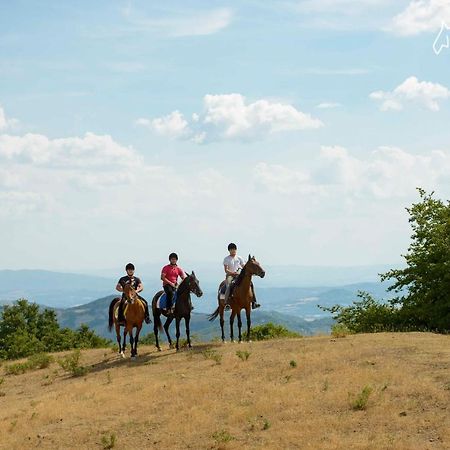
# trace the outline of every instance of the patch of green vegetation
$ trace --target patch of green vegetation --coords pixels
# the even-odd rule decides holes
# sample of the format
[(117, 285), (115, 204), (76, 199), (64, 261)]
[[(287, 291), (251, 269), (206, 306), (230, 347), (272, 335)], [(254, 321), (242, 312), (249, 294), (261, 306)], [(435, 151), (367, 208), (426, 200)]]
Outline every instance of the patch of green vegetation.
[[(250, 334), (251, 339), (259, 341), (262, 340), (276, 339), (287, 338), (294, 338), (303, 337), (298, 333), (294, 332), (281, 325), (275, 324), (270, 322), (265, 324), (259, 325), (252, 328)], [(247, 334), (245, 331), (244, 336), (246, 340)]]
[(297, 366), (297, 362), (295, 360), (291, 360), (289, 364), (291, 368), (296, 368)]
[(228, 442), (234, 439), (232, 435), (226, 430), (222, 429), (224, 430), (217, 431), (213, 433), (212, 437), (219, 443), (223, 443)]
[(71, 374), (71, 375), (76, 377), (86, 375), (89, 371), (89, 367), (81, 366), (80, 363), (81, 351), (78, 349), (73, 352), (57, 360), (58, 364), (60, 365), (62, 369)]
[(241, 360), (246, 361), (248, 360), (251, 354), (251, 352), (244, 350), (246, 351), (244, 351), (238, 350), (240, 351), (236, 351), (236, 356), (238, 356)]
[(3, 308), (0, 319), (0, 360), (17, 359), (40, 353), (61, 351), (76, 348), (92, 348), (107, 347), (110, 341), (99, 336), (86, 325), (81, 325), (78, 330), (74, 331), (68, 328), (60, 328), (55, 311), (47, 309), (41, 309), (37, 304), (31, 303), (24, 299), (20, 299), (12, 305), (7, 305)]
[(112, 449), (115, 447), (116, 443), (116, 437), (115, 433), (111, 433), (107, 435), (103, 435), (101, 439), (101, 442), (103, 446), (103, 449), (107, 450)]
[(355, 398), (351, 401), (351, 406), (353, 410), (365, 410), (367, 407), (368, 401), (371, 394), (373, 390), (370, 386), (366, 385), (362, 390), (361, 392), (357, 394)]
[(218, 353), (216, 350), (212, 349), (205, 349), (202, 353), (203, 357), (206, 359), (210, 359), (216, 362), (216, 364), (221, 364), (222, 358), (222, 354)]
[(19, 375), (31, 370), (42, 369), (49, 367), (49, 366), (53, 360), (53, 357), (44, 353), (39, 353), (29, 357), (28, 360), (22, 363), (18, 363), (10, 364), (5, 366), (5, 373), (9, 375)]

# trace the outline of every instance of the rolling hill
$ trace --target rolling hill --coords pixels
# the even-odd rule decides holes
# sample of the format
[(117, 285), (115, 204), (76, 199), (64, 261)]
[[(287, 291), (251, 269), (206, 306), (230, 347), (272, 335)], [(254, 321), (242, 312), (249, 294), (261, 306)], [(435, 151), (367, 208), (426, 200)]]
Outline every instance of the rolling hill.
[(212, 343), (198, 345), (191, 351), (157, 351), (152, 347), (141, 347), (138, 360), (122, 359), (108, 349), (82, 351), (81, 364), (90, 371), (81, 377), (72, 377), (54, 362), (49, 367), (19, 375), (2, 374), (0, 388), (0, 447), (9, 450), (36, 448), (45, 449), (131, 449), (140, 448), (197, 450), (210, 449), (353, 449), (442, 450), (450, 448), (449, 408), (450, 400), (449, 360), (450, 356), (449, 336), (426, 333), (367, 334), (335, 339), (326, 336), (227, 345)]

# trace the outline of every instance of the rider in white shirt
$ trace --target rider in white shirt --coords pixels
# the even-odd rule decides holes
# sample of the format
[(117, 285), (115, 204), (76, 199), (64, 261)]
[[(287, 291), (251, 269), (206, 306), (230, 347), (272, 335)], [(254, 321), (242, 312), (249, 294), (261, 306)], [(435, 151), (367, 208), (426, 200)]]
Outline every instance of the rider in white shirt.
[[(223, 262), (224, 268), (226, 275), (226, 285), (225, 300), (225, 304), (227, 308), (229, 307), (229, 303), (228, 303), (233, 279), (238, 276), (240, 271), (244, 268), (245, 262), (242, 257), (237, 255), (237, 245), (231, 242), (228, 246), (229, 255), (224, 258)], [(253, 296), (252, 307), (254, 309), (260, 307), (256, 300), (253, 283), (251, 283), (251, 287)]]

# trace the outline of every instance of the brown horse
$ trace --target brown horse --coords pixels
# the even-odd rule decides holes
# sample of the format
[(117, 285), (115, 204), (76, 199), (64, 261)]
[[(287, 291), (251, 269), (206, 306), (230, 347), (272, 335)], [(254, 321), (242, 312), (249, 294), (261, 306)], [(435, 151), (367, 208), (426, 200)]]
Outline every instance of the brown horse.
[[(119, 323), (116, 312), (120, 303), (121, 298), (115, 298), (111, 303), (109, 309), (109, 329), (111, 332), (113, 324), (115, 325), (117, 340), (119, 347), (119, 353), (123, 358), (126, 345), (126, 337), (128, 333), (130, 337), (131, 355), (132, 359), (137, 356), (137, 347), (139, 336), (145, 316), (145, 307), (138, 294), (135, 289), (128, 284), (126, 284), (123, 290), (125, 300), (124, 311), (125, 323)], [(123, 344), (121, 345), (120, 326), (124, 326)], [(133, 336), (133, 329), (136, 328), (135, 336)]]
[[(235, 315), (238, 320), (239, 342), (242, 342), (241, 327), (242, 329), (241, 310), (245, 309), (247, 321), (247, 341), (250, 341), (251, 314), (251, 304), (253, 297), (251, 287), (251, 278), (254, 275), (264, 278), (265, 272), (259, 263), (255, 258), (249, 255), (247, 261), (235, 282), (234, 289), (229, 301), (231, 307), (230, 326), (230, 337), (232, 342), (234, 342), (233, 326)], [(222, 341), (225, 342), (224, 327), (224, 319), (225, 301), (220, 299), (220, 293), (221, 289), (219, 287), (218, 300), (219, 307), (209, 316), (209, 320), (213, 322), (220, 314), (220, 323), (222, 335)]]

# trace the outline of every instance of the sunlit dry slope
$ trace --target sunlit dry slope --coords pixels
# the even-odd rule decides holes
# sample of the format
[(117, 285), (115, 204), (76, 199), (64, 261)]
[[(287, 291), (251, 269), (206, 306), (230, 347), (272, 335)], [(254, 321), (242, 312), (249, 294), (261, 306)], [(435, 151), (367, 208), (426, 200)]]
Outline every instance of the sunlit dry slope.
[(73, 378), (55, 362), (47, 368), (18, 375), (7, 375), (3, 364), (0, 388), (0, 447), (6, 449), (38, 448), (42, 449), (103, 448), (131, 449), (142, 448), (175, 449), (297, 449), (450, 449), (450, 336), (414, 333), (349, 336), (337, 339), (327, 336), (242, 344), (203, 344), (189, 351), (166, 350), (158, 354), (152, 347), (142, 347), (138, 360), (122, 360), (109, 350), (83, 351), (80, 364), (91, 368), (87, 374)]

